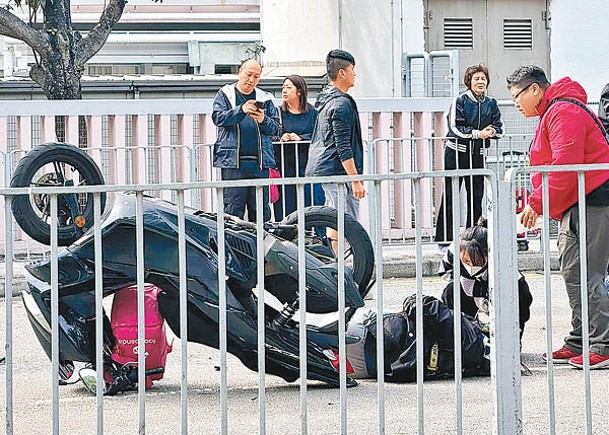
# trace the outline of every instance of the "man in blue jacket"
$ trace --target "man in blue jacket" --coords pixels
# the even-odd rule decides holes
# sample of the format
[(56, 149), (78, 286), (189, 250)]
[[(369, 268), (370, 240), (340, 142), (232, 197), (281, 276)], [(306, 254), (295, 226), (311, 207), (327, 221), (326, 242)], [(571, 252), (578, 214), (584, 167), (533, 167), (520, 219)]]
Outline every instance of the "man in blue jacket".
[[(277, 134), (279, 127), (279, 120), (277, 110), (272, 101), (272, 95), (256, 87), (259, 82), (262, 69), (260, 63), (254, 59), (248, 59), (239, 67), (238, 82), (223, 86), (216, 95), (213, 106), (212, 120), (217, 127), (217, 139), (214, 145), (213, 166), (221, 169), (221, 180), (232, 180), (262, 178), (268, 178), (269, 174), (268, 168), (276, 167), (271, 136)], [(224, 212), (243, 219), (247, 208), (248, 220), (256, 222), (256, 188), (245, 184), (241, 187), (224, 188)], [(263, 213), (264, 221), (270, 220), (270, 213), (268, 188), (264, 188)]]
[[(359, 116), (357, 106), (353, 98), (346, 93), (355, 83), (355, 60), (351, 54), (342, 50), (333, 50), (328, 53), (326, 60), (327, 72), (331, 82), (318, 97), (316, 105), (318, 112), (318, 119), (312, 137), (309, 153), (309, 158), (306, 170), (306, 176), (357, 175), (363, 172), (363, 149)], [(347, 185), (347, 193), (345, 203), (345, 212), (357, 220), (360, 199), (367, 195), (363, 182), (359, 181), (354, 181)], [(326, 205), (338, 208), (338, 195), (337, 184), (323, 184), (326, 201)]]

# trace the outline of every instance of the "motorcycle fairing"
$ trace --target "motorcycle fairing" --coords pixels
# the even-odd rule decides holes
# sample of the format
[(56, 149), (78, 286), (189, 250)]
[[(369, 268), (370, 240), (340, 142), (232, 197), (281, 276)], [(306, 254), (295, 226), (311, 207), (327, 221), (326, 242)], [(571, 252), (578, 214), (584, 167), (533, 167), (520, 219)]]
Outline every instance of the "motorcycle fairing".
[[(58, 318), (59, 334), (60, 361), (88, 361), (95, 358), (95, 298), (93, 293), (82, 293), (75, 296), (61, 296), (59, 303), (59, 314)], [(27, 315), (37, 337), (50, 360), (52, 356), (51, 333), (51, 311), (50, 290), (40, 291), (30, 284), (28, 289), (22, 292), (22, 297)], [(104, 313), (104, 342), (106, 346), (114, 347), (114, 340), (107, 317)]]
[[(273, 237), (269, 239), (265, 258), (267, 274), (271, 276), (281, 274), (277, 280), (265, 279), (265, 288), (283, 303), (290, 302), (298, 296), (298, 247), (293, 243)], [(326, 313), (338, 311), (338, 271), (336, 263), (326, 263), (305, 251), (307, 302), (307, 311), (313, 313)], [(345, 307), (360, 307), (364, 305), (364, 301), (354, 280), (350, 269), (345, 266)], [(290, 279), (286, 280), (286, 274)]]
[[(256, 299), (251, 290), (257, 282), (255, 258), (256, 236), (251, 226), (228, 219), (226, 229), (227, 312), (230, 352), (238, 356), (246, 366), (254, 369), (257, 349)], [(88, 321), (94, 325), (94, 312), (71, 304), (72, 299), (82, 298), (83, 304), (94, 308), (95, 263), (93, 231), (89, 230), (81, 239), (59, 254), (59, 292), (63, 315), (60, 322), (60, 347), (63, 358), (93, 363), (95, 357), (94, 347), (85, 343), (95, 343), (95, 331), (87, 328)], [(217, 348), (219, 326), (216, 221), (191, 210), (186, 214), (187, 274), (189, 328), (192, 322), (193, 340)], [(143, 203), (144, 227), (145, 280), (159, 286), (163, 291), (159, 297), (159, 308), (174, 332), (179, 333), (179, 318), (170, 312), (177, 309), (175, 302), (179, 289), (177, 211), (162, 201), (145, 199)], [(135, 230), (135, 196), (118, 194), (114, 209), (101, 225), (104, 296), (122, 288), (137, 282)], [(275, 327), (270, 317), (266, 321), (267, 371), (294, 381), (298, 376), (298, 329), (293, 327)], [(307, 268), (307, 301), (311, 300), (311, 307), (327, 312), (335, 309), (337, 276), (336, 265), (323, 263), (308, 251), (306, 261), (314, 266)], [(274, 275), (284, 277), (293, 294), (297, 296), (297, 246), (266, 233), (268, 265)], [(50, 297), (43, 297), (50, 286), (50, 259), (26, 267), (31, 274), (29, 295), (40, 294), (34, 301), (49, 324), (50, 318)], [(309, 377), (337, 385), (339, 376), (312, 335), (308, 344)], [(350, 273), (346, 270), (345, 283), (346, 299), (351, 306), (362, 306), (363, 302)], [(28, 309), (28, 315), (45, 350), (50, 350), (50, 339), (41, 332), (41, 324)], [(276, 311), (268, 310), (273, 316)]]
[[(282, 328), (277, 328), (266, 318), (265, 333), (265, 367), (268, 374), (279, 376), (289, 382), (293, 382), (300, 376), (299, 357), (299, 331), (297, 326)], [(230, 301), (227, 301), (227, 351), (238, 357), (245, 366), (254, 371), (258, 371), (258, 347), (257, 322), (247, 312), (230, 308)], [(219, 349), (218, 307), (200, 299), (189, 295), (188, 314), (188, 340)], [(328, 358), (323, 352), (324, 348), (311, 340), (307, 340), (307, 370), (308, 378), (325, 382), (334, 386), (340, 385), (338, 375)], [(162, 291), (159, 295), (159, 309), (174, 333), (180, 338), (179, 307), (176, 291)], [(354, 381), (348, 377), (348, 382), (352, 386)]]

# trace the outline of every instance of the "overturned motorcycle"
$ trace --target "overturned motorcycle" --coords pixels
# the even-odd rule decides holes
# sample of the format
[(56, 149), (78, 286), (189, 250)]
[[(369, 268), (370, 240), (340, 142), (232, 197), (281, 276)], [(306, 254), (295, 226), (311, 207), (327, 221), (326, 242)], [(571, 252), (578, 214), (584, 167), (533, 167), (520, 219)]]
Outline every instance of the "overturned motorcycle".
[[(68, 247), (59, 252), (59, 342), (60, 376), (67, 377), (77, 361), (93, 365), (95, 360), (95, 266), (92, 194), (58, 196), (59, 244)], [(281, 304), (265, 306), (265, 371), (291, 382), (299, 378), (299, 326), (294, 317), (299, 305), (298, 278), (297, 214), (292, 214), (279, 224), (266, 224), (264, 236), (264, 289)], [(257, 288), (256, 226), (226, 215), (225, 221), (227, 310), (227, 350), (251, 370), (257, 371), (257, 295), (253, 289)], [(218, 250), (217, 215), (187, 208), (185, 212), (187, 279), (188, 340), (219, 349), (219, 303)], [(180, 335), (178, 244), (178, 211), (176, 205), (151, 197), (145, 197), (143, 202), (145, 282), (158, 287), (158, 311), (175, 334)], [(326, 235), (326, 229), (337, 229), (337, 210), (327, 207), (308, 207), (305, 211), (307, 313), (332, 313), (338, 310), (338, 267), (331, 241)], [(120, 194), (101, 223), (103, 267), (103, 296), (110, 296), (137, 283), (136, 250), (136, 195)], [(103, 177), (95, 162), (82, 150), (64, 143), (47, 143), (33, 149), (18, 163), (10, 187), (103, 184)], [(363, 299), (372, 286), (374, 263), (373, 249), (367, 233), (357, 221), (345, 216), (345, 301), (347, 317), (364, 304)], [(45, 260), (26, 266), (28, 288), (22, 295), (27, 313), (37, 337), (47, 354), (51, 358), (51, 261)], [(307, 325), (307, 378), (339, 386), (338, 349), (338, 321), (325, 325)], [(48, 195), (21, 195), (13, 198), (12, 209), (17, 223), (30, 237), (49, 245), (50, 235), (49, 217), (50, 201)], [(137, 362), (122, 365), (111, 356), (117, 342), (108, 318), (104, 312), (104, 360), (106, 391), (112, 393), (132, 388), (137, 380)], [(348, 386), (358, 385), (354, 379), (347, 378)], [(102, 206), (107, 201), (102, 194)]]

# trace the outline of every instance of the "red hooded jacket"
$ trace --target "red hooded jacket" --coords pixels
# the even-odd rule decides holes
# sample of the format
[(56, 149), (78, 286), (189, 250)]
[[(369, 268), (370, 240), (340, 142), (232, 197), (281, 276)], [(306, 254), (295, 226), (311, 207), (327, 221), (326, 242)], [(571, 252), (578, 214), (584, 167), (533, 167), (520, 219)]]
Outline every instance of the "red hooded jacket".
[[(572, 98), (586, 105), (587, 94), (581, 85), (567, 77), (559, 80), (547, 88), (537, 110), (540, 118), (530, 150), (530, 162), (532, 166), (609, 163), (609, 146), (603, 134), (591, 116), (582, 108), (570, 102), (560, 101), (550, 104), (555, 98)], [(577, 172), (549, 172), (549, 215), (556, 220), (561, 220), (563, 213), (578, 202), (578, 191)], [(531, 178), (533, 191), (529, 199), (529, 204), (538, 214), (542, 213), (542, 173), (532, 173)], [(585, 175), (585, 192), (588, 194), (609, 180), (609, 171), (587, 171)]]

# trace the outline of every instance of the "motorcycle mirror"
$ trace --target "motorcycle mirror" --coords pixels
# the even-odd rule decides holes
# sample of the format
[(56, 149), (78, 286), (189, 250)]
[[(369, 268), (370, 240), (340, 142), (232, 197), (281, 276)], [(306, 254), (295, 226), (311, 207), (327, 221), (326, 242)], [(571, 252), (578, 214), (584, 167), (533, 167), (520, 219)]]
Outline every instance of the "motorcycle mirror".
[(83, 383), (86, 389), (90, 391), (91, 393), (96, 394), (96, 389), (97, 375), (95, 370), (91, 368), (83, 368), (78, 371), (79, 376)]

